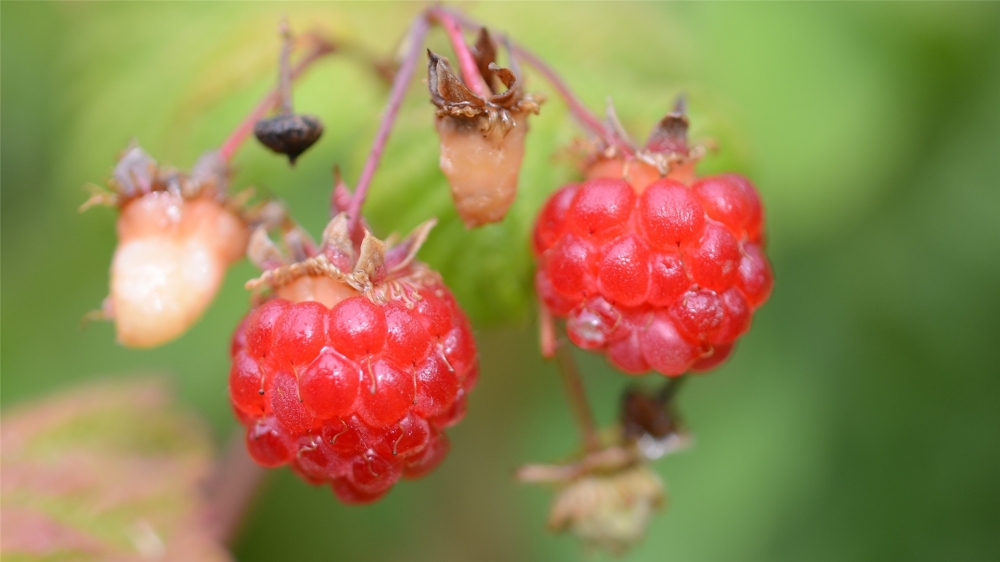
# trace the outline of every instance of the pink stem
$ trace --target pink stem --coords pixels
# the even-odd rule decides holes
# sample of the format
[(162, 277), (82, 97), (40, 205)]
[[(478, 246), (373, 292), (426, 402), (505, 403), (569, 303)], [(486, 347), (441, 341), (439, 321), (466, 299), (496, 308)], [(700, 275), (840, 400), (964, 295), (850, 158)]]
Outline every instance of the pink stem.
[(390, 93), (390, 98), (384, 113), (371, 148), (347, 211), (349, 219), (348, 230), (353, 234), (360, 221), (361, 209), (400, 107), (422, 51), (422, 45), (429, 29), (429, 23), (426, 15), (422, 14), (414, 20), (408, 34), (409, 46), (405, 59), (395, 75)]
[(467, 44), (464, 39), (460, 25), (449, 11), (439, 8), (431, 8), (428, 12), (428, 17), (438, 22), (446, 32), (456, 56), (464, 82), (474, 93), (484, 100), (488, 100), (492, 94), (480, 72), (477, 64)]
[[(256, 123), (277, 105), (281, 102), (281, 86), (279, 85), (262, 99), (224, 141), (219, 150), (219, 156), (225, 162), (229, 162), (246, 139), (250, 136)], [(317, 38), (313, 47), (296, 65), (291, 72), (288, 80), (292, 81), (299, 77), (313, 62), (334, 51), (334, 45), (322, 39)]]
[[(572, 91), (555, 70), (530, 50), (512, 41), (509, 44), (512, 53), (532, 66), (552, 85), (563, 99), (576, 119), (590, 132), (622, 150), (624, 154), (629, 155), (634, 153), (634, 149), (616, 135), (610, 132), (601, 120), (591, 113)], [(445, 8), (437, 8), (441, 12), (446, 11), (458, 24), (468, 29), (478, 29), (482, 27), (479, 23), (459, 12), (449, 11)]]

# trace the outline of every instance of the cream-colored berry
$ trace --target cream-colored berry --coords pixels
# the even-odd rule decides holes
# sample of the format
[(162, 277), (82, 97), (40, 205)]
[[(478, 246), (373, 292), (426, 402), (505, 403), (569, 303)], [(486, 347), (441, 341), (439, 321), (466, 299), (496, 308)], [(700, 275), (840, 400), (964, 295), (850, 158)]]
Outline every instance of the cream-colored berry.
[(247, 242), (247, 229), (242, 220), (216, 200), (205, 197), (188, 200), (178, 194), (169, 192), (151, 192), (125, 205), (118, 220), (119, 242), (111, 265), (111, 288), (104, 310), (115, 322), (118, 342), (129, 347), (148, 348), (166, 343), (181, 335), (199, 319), (212, 301), (222, 282), (227, 266), (241, 256)]
[(439, 165), (448, 179), (457, 210), (468, 228), (501, 221), (516, 197), (518, 178), (524, 153), (524, 144), (527, 127), (526, 114), (520, 114), (513, 117), (515, 125), (511, 128), (495, 127), (485, 132), (479, 132), (476, 120), (441, 117), (436, 118), (436, 127), (439, 134), (441, 148)]

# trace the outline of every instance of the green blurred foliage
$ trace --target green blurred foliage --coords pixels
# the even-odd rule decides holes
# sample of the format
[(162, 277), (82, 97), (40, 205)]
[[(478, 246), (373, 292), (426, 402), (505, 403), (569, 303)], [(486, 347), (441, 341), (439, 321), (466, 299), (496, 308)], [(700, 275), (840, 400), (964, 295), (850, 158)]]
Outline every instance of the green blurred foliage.
[[(557, 67), (589, 106), (600, 110), (610, 95), (628, 129), (641, 138), (683, 90), (690, 99), (694, 137), (717, 139), (721, 150), (704, 161), (702, 171), (741, 170), (757, 182), (766, 204), (776, 289), (730, 363), (687, 386), (680, 401), (698, 440), (691, 451), (657, 463), (672, 492), (670, 510), (654, 519), (648, 539), (629, 555), (629, 560), (983, 560), (1000, 558), (1000, 368), (1000, 9), (994, 4), (483, 3), (468, 10), (537, 51)], [(207, 316), (183, 339), (154, 351), (118, 348), (107, 324), (79, 329), (79, 318), (103, 299), (114, 240), (112, 211), (74, 212), (85, 196), (79, 186), (106, 178), (117, 152), (133, 137), (162, 162), (185, 166), (219, 141), (274, 80), (275, 24), (286, 13), (296, 30), (316, 26), (381, 56), (390, 54), (418, 4), (2, 3), (2, 30), (2, 365), (4, 405), (100, 375), (153, 369), (174, 372), (182, 399), (212, 422), (220, 442), (233, 427), (226, 400), (227, 339), (248, 301), (241, 282), (254, 274), (246, 263), (235, 267)], [(442, 220), (421, 256), (442, 272), (479, 327), (483, 369), (467, 420), (453, 430), (453, 452), (442, 468), (425, 480), (403, 484), (374, 507), (347, 508), (283, 470), (274, 473), (235, 548), (239, 559), (571, 560), (582, 556), (577, 543), (542, 532), (548, 498), (543, 490), (518, 486), (509, 476), (518, 463), (555, 459), (571, 452), (576, 437), (553, 368), (536, 357), (527, 234), (535, 211), (548, 193), (576, 175), (562, 148), (580, 133), (544, 81), (531, 77), (528, 87), (552, 97), (533, 121), (518, 200), (505, 223), (466, 234), (450, 206), (425, 95), (415, 82), (374, 184), (368, 211), (378, 232), (406, 231), (431, 214)], [(344, 57), (322, 63), (296, 86), (296, 105), (323, 118), (328, 132), (294, 170), (256, 145), (239, 154), (237, 186), (252, 185), (283, 198), (301, 222), (317, 235), (325, 222), (332, 164), (339, 163), (349, 183), (357, 178), (388, 89), (370, 68)], [(581, 355), (592, 400), (603, 423), (612, 421), (619, 391), (628, 381), (596, 357)], [(437, 32), (430, 41), (435, 51), (450, 51)]]

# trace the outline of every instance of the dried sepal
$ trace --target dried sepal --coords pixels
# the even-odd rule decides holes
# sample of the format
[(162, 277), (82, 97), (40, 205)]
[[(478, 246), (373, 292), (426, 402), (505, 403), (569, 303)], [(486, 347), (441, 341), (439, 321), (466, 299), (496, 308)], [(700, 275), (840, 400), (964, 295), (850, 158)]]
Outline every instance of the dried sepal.
[(507, 90), (484, 99), (472, 92), (451, 70), (447, 60), (429, 51), (428, 81), (432, 101), (438, 109), (435, 124), (440, 140), (441, 151), (439, 165), (449, 182), (457, 211), (469, 229), (502, 220), (516, 196), (518, 177), (524, 153), (524, 141), (527, 130), (527, 115), (538, 112), (541, 99), (522, 93), (515, 72), (497, 66), (492, 59), (496, 57), (488, 37), (481, 35), (477, 64), (485, 68), (484, 77), (491, 86), (499, 81)]
[(555, 532), (570, 532), (589, 546), (602, 549), (616, 555), (622, 554), (644, 537), (651, 517), (666, 503), (666, 493), (662, 481), (657, 474), (644, 464), (637, 464), (611, 474), (592, 474), (573, 481), (558, 491), (550, 512), (548, 527)]
[(477, 68), (491, 90), (496, 94), (496, 88), (490, 72), (490, 65), (496, 62), (496, 50), (494, 44), (486, 27), (481, 27), (476, 42), (471, 49), (473, 57), (477, 64)]
[(386, 252), (385, 261), (389, 274), (405, 269), (415, 260), (416, 254), (425, 242), (437, 222), (436, 218), (431, 218), (419, 225), (409, 234), (398, 243), (390, 243), (388, 238), (386, 243), (392, 247)]
[(672, 111), (662, 118), (654, 127), (649, 136), (643, 149), (636, 153), (636, 158), (640, 161), (655, 167), (664, 176), (669, 176), (684, 181), (693, 177), (694, 166), (705, 154), (707, 149), (704, 144), (690, 145), (688, 137), (689, 121), (687, 114), (686, 101), (683, 96), (679, 96)]
[[(282, 233), (282, 241), (286, 249), (283, 253), (279, 244), (273, 243), (261, 229), (254, 233), (255, 238), (262, 237), (259, 245), (261, 252), (269, 261), (251, 258), (263, 271), (262, 275), (247, 282), (244, 287), (258, 294), (267, 288), (279, 293), (304, 278), (312, 278), (311, 284), (320, 279), (322, 284), (332, 284), (342, 287), (331, 292), (337, 295), (364, 294), (373, 301), (383, 303), (390, 298), (408, 298), (408, 292), (400, 284), (440, 283), (436, 273), (413, 259), (435, 221), (431, 220), (419, 226), (399, 243), (394, 244), (381, 240), (366, 230), (361, 245), (354, 246), (348, 231), (349, 220), (346, 213), (340, 213), (327, 224), (319, 247), (305, 248), (305, 256), (296, 256), (291, 250), (288, 237), (289, 232), (300, 231), (298, 227), (286, 228)], [(278, 264), (268, 267), (269, 262)]]
[(451, 70), (447, 60), (428, 49), (427, 53), (429, 58), (428, 67), (428, 83), (432, 103), (447, 114), (458, 117), (474, 117), (480, 114), (486, 106), (486, 101), (474, 93)]
[(186, 200), (207, 197), (224, 204), (228, 202), (225, 193), (231, 171), (214, 150), (201, 156), (189, 173), (170, 167), (161, 165), (133, 141), (120, 154), (110, 177), (107, 191), (90, 183), (84, 187), (92, 194), (80, 208), (81, 211), (97, 205), (113, 206), (122, 208), (132, 201), (149, 193), (166, 192), (178, 194)]
[(385, 267), (384, 269), (386, 246), (385, 242), (377, 238), (366, 229), (354, 271), (348, 277), (348, 283), (361, 292), (366, 292), (385, 277)]
[(606, 550), (614, 554), (621, 554), (643, 537), (653, 514), (665, 504), (666, 495), (662, 481), (649, 467), (649, 461), (681, 449), (690, 442), (690, 437), (681, 427), (679, 417), (673, 407), (672, 400), (677, 388), (676, 383), (654, 396), (638, 390), (629, 390), (623, 397), (621, 407), (621, 425), (601, 432), (597, 449), (584, 451), (568, 462), (548, 465), (528, 465), (518, 470), (517, 476), (520, 481), (554, 485), (556, 490), (549, 516), (549, 528), (554, 531), (572, 533), (588, 545)]
[[(513, 113), (537, 113), (544, 98), (523, 93), (519, 85), (517, 77), (513, 71), (499, 67), (493, 60), (486, 63), (483, 75), (488, 84), (492, 84), (494, 76), (506, 87), (505, 91), (498, 93), (494, 92), (487, 100), (476, 94), (457, 76), (452, 72), (449, 62), (428, 49), (428, 83), (432, 103), (438, 107), (437, 116), (467, 119), (476, 119), (480, 132), (485, 134), (490, 132), (499, 125), (504, 133), (515, 125)], [(477, 118), (485, 117), (485, 121)]]
[(324, 254), (330, 262), (343, 271), (349, 271), (357, 260), (349, 229), (349, 221), (346, 213), (338, 213), (328, 224), (324, 230), (321, 240), (321, 247)]
[(265, 227), (258, 227), (253, 232), (250, 238), (247, 250), (247, 257), (249, 261), (262, 270), (274, 269), (286, 264), (284, 255), (278, 247), (271, 239)]

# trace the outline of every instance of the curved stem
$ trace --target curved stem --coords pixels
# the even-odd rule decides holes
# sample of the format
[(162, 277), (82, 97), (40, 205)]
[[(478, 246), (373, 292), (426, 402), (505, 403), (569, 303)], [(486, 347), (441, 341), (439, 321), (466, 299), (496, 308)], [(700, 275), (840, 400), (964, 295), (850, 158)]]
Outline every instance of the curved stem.
[[(615, 135), (610, 134), (603, 122), (588, 110), (556, 71), (530, 50), (512, 40), (508, 42), (511, 54), (521, 59), (530, 65), (550, 83), (567, 105), (573, 115), (585, 129), (621, 150), (624, 154), (629, 155), (634, 154), (634, 149)], [(442, 7), (437, 11), (446, 12), (460, 25), (468, 29), (480, 29), (481, 24), (459, 12), (450, 10)]]
[(597, 435), (596, 426), (586, 395), (580, 373), (567, 343), (561, 341), (556, 350), (556, 359), (568, 397), (569, 402), (578, 426), (584, 446), (589, 451), (595, 451), (600, 449), (600, 443)]
[[(224, 162), (229, 162), (243, 143), (252, 133), (255, 123), (263, 117), (281, 101), (281, 85), (271, 91), (260, 101), (231, 133), (220, 146), (219, 155)], [(291, 71), (288, 78), (289, 82), (293, 81), (297, 78), (317, 60), (335, 51), (335, 45), (319, 37), (314, 37), (312, 49), (304, 55)]]
[(407, 54), (395, 76), (390, 93), (390, 98), (384, 113), (371, 148), (347, 211), (349, 219), (348, 230), (352, 235), (360, 222), (360, 211), (365, 199), (372, 179), (379, 162), (400, 107), (422, 51), (421, 49), (429, 28), (429, 22), (425, 14), (421, 14), (414, 21), (408, 33)]

